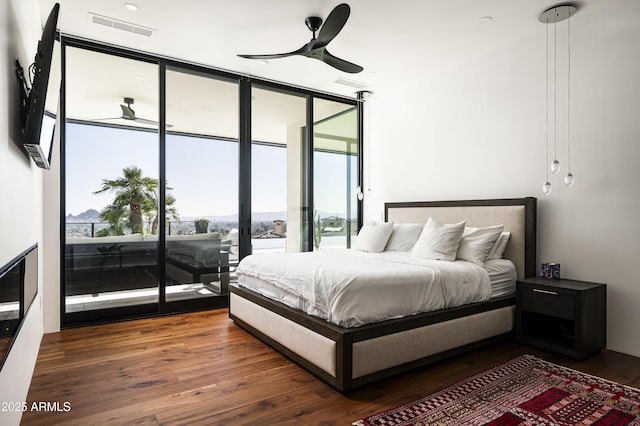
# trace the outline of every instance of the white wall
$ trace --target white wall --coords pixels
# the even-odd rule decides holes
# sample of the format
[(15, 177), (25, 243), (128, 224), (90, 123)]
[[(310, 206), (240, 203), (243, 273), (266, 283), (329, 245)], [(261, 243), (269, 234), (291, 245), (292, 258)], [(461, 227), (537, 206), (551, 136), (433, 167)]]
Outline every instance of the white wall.
[[(576, 179), (573, 188), (565, 188), (561, 181), (566, 171), (566, 141), (559, 137), (558, 157), (563, 166), (560, 176), (552, 176), (553, 192), (547, 197), (540, 190), (545, 180), (545, 50), (544, 27), (538, 37), (518, 41), (506, 49), (478, 54), (459, 66), (437, 73), (426, 73), (406, 83), (392, 93), (378, 93), (371, 101), (371, 127), (365, 162), (371, 168), (365, 209), (367, 218), (380, 219), (384, 201), (444, 200), (533, 196), (538, 197), (538, 262), (560, 262), (562, 277), (608, 283), (608, 348), (640, 357), (640, 288), (635, 270), (640, 247), (640, 168), (636, 165), (640, 157), (640, 3), (636, 0), (611, 0), (583, 15), (579, 11), (572, 20), (572, 171)], [(558, 130), (566, 128), (566, 116), (560, 115)]]
[[(42, 244), (43, 174), (29, 158), (15, 135), (18, 104), (16, 78), (14, 72), (14, 59), (18, 58), (24, 68), (32, 62), (41, 31), (38, 5), (36, 0), (0, 1), (0, 201), (0, 265), (4, 265), (36, 242), (39, 246), (38, 295), (27, 315), (18, 336), (0, 373), (0, 402), (22, 402), (26, 400), (43, 332), (42, 306), (43, 278), (42, 270), (43, 256)], [(5, 425), (19, 424), (21, 413), (1, 411), (0, 424)]]
[(44, 174), (43, 185), (43, 236), (42, 251), (47, 254), (43, 257), (42, 271), (46, 278), (43, 283), (43, 310), (44, 332), (49, 333), (60, 331), (61, 322), (60, 299), (60, 207), (61, 192), (60, 187), (60, 135), (58, 131), (61, 126), (57, 121), (51, 164), (51, 169)]

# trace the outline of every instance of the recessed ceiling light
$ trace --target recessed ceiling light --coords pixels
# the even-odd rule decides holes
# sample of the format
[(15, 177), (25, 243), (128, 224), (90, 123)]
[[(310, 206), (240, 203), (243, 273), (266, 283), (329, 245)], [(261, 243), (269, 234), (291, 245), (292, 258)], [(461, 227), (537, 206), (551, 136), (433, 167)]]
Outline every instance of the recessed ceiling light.
[(261, 60), (260, 63), (264, 65), (268, 65), (269, 63), (269, 61), (267, 60)]
[(490, 16), (484, 16), (480, 18), (479, 18), (478, 22), (482, 24), (487, 23), (488, 23), (492, 22), (493, 18)]
[(131, 11), (135, 11), (139, 10), (139, 6), (133, 3), (124, 3), (124, 7), (129, 10)]

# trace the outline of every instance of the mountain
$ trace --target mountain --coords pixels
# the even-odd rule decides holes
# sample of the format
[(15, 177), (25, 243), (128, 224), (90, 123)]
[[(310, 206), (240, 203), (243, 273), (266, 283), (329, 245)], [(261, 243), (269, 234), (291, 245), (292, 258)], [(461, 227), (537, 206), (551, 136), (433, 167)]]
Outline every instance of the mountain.
[[(283, 210), (278, 212), (253, 212), (251, 218), (253, 222), (271, 222), (275, 220), (287, 220), (287, 213)], [(209, 221), (213, 223), (220, 222), (237, 222), (238, 218), (237, 214), (230, 214), (232, 215), (220, 216), (204, 216), (203, 218), (209, 219)], [(320, 211), (319, 214), (322, 218), (338, 216), (337, 217), (345, 218), (345, 213), (331, 213)], [(183, 221), (195, 220), (200, 218), (188, 217), (181, 217), (182, 222)]]
[(72, 222), (95, 222), (99, 221), (99, 212), (94, 209), (89, 209), (77, 215), (73, 215), (71, 214), (67, 215), (66, 220), (67, 223)]
[[(81, 222), (99, 222), (99, 212), (94, 209), (89, 209), (77, 215), (68, 214), (66, 218), (66, 223)], [(257, 222), (271, 222), (275, 220), (282, 220), (286, 221), (287, 215), (285, 211), (280, 211), (278, 212), (256, 212), (252, 213), (252, 221)], [(219, 216), (213, 215), (198, 217), (183, 216), (179, 219), (184, 222), (191, 221), (202, 218), (206, 218), (212, 223), (216, 223), (237, 222), (238, 218), (237, 214)], [(332, 214), (320, 211), (320, 216), (324, 218), (332, 216), (344, 217), (344, 214)]]
[[(260, 222), (267, 222), (277, 220), (286, 220), (286, 212), (282, 211), (283, 212), (256, 212), (252, 213), (252, 220)], [(213, 215), (209, 216), (197, 217), (187, 217), (185, 216), (181, 217), (181, 221), (188, 221), (197, 219), (202, 218), (207, 218), (211, 223), (228, 222), (238, 222), (238, 214), (230, 214), (232, 215), (217, 216)]]

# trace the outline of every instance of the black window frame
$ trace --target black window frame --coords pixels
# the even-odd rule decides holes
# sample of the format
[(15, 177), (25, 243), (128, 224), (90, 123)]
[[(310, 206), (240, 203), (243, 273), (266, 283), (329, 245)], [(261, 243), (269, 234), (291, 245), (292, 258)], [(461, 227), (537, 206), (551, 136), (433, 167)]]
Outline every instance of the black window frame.
[[(159, 75), (158, 99), (159, 107), (159, 124), (158, 129), (160, 198), (159, 213), (159, 229), (164, 229), (165, 219), (164, 209), (166, 172), (165, 166), (166, 124), (165, 102), (166, 98), (165, 78), (167, 68), (201, 74), (224, 80), (237, 81), (239, 86), (239, 170), (238, 205), (240, 240), (240, 259), (250, 253), (251, 205), (251, 87), (262, 88), (305, 97), (307, 104), (305, 134), (306, 156), (304, 188), (307, 206), (313, 206), (313, 105), (315, 98), (347, 104), (357, 109), (358, 165), (358, 186), (363, 187), (363, 116), (362, 102), (356, 99), (258, 78), (176, 59), (69, 36), (61, 35), (61, 51), (60, 138), (60, 322), (62, 329), (99, 323), (157, 316), (189, 311), (228, 307), (228, 298), (220, 296), (216, 304), (203, 298), (200, 304), (196, 299), (171, 303), (171, 309), (166, 309), (164, 286), (166, 271), (162, 261), (166, 242), (165, 234), (160, 231), (158, 242), (159, 302), (147, 305), (125, 306), (103, 310), (66, 313), (66, 298), (65, 253), (66, 237), (65, 226), (66, 204), (66, 160), (65, 156), (66, 120), (66, 48), (71, 47), (157, 64)], [(313, 228), (313, 209), (309, 207), (306, 213), (307, 234), (305, 250), (313, 251)], [(357, 199), (358, 229), (362, 227), (363, 200)]]

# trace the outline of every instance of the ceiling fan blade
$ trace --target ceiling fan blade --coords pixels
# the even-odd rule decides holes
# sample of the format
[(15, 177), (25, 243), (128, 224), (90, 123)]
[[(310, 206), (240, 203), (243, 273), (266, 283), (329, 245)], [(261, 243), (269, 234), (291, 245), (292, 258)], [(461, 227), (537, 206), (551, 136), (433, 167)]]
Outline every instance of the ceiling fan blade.
[(313, 46), (313, 48), (319, 48), (327, 46), (330, 41), (341, 31), (350, 15), (350, 8), (348, 4), (344, 3), (335, 7), (331, 12), (320, 29), (319, 33)]
[[(152, 120), (141, 118), (126, 118), (122, 116), (117, 116), (119, 117), (98, 118), (94, 118), (89, 120), (90, 121), (108, 121), (121, 120), (134, 121), (143, 124), (158, 126), (159, 122)], [(166, 128), (170, 128), (174, 126), (171, 124), (166, 124)]]
[(339, 58), (331, 54), (325, 49), (323, 54), (322, 60), (329, 65), (335, 68), (348, 73), (358, 73), (363, 71), (363, 67)]
[[(136, 121), (138, 123), (152, 125), (157, 126), (159, 123), (157, 121), (141, 118), (135, 118), (134, 121)], [(172, 126), (167, 126), (170, 127)]]
[(237, 56), (248, 59), (273, 59), (287, 57), (297, 55), (307, 51), (307, 46), (306, 44), (300, 48), (292, 52), (277, 54), (272, 54), (254, 55), (238, 54)]
[(122, 116), (119, 116), (115, 117), (111, 117), (97, 118), (93, 118), (87, 120), (91, 121), (105, 121), (118, 120), (123, 118)]

